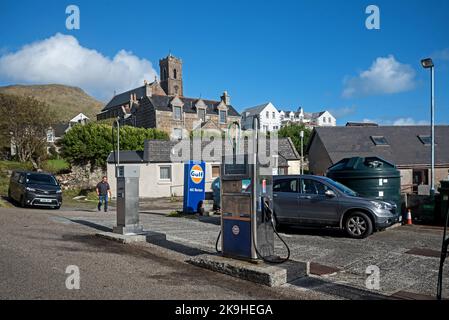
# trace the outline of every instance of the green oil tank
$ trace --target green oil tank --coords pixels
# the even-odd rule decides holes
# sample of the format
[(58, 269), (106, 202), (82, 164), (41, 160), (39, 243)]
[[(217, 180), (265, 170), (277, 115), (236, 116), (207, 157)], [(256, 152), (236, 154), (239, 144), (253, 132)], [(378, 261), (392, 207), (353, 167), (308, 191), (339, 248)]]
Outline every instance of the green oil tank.
[(361, 196), (396, 203), (400, 211), (401, 209), (401, 179), (400, 172), (394, 164), (377, 157), (354, 157), (352, 158), (345, 158), (328, 169), (327, 176), (332, 179), (341, 183), (360, 194)]

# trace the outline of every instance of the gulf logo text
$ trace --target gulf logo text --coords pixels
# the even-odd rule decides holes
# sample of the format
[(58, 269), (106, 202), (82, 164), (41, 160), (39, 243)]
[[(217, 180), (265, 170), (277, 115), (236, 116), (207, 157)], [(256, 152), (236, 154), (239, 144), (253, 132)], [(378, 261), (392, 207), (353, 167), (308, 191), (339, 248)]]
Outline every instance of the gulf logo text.
[(204, 177), (204, 172), (201, 166), (197, 165), (196, 165), (192, 167), (190, 172), (190, 176), (192, 180), (195, 184), (199, 184), (203, 181)]

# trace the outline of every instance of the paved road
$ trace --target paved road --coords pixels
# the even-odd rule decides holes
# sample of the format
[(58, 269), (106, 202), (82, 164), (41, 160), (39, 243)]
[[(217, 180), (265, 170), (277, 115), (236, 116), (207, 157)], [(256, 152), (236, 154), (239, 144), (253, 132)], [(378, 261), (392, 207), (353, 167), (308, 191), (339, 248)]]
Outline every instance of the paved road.
[[(335, 294), (334, 290), (340, 290), (339, 285), (348, 285), (354, 288), (366, 290), (367, 268), (371, 266), (377, 266), (380, 271), (380, 290), (374, 291), (386, 295), (409, 293), (427, 296), (436, 296), (436, 285), (439, 263), (439, 257), (427, 256), (406, 253), (413, 249), (425, 249), (431, 255), (441, 251), (442, 229), (422, 226), (403, 226), (382, 232), (376, 233), (367, 239), (357, 240), (346, 238), (344, 234), (337, 230), (312, 230), (292, 228), (284, 229), (282, 235), (290, 246), (292, 258), (299, 261), (309, 261), (317, 264), (335, 269), (325, 273), (313, 281), (304, 279), (293, 283), (296, 287), (303, 288)], [(215, 243), (219, 228), (219, 218), (215, 217), (207, 218), (203, 216), (200, 220), (183, 218), (171, 218), (163, 215), (147, 214), (141, 213), (141, 219), (145, 226), (150, 230), (166, 233), (168, 239), (173, 243), (183, 244), (181, 248), (191, 255), (198, 254), (198, 250), (209, 252), (215, 252)], [(115, 222), (115, 214), (104, 217), (100, 215), (86, 216), (81, 218), (112, 228)], [(449, 262), (445, 269), (444, 295), (449, 298)], [(281, 242), (276, 241), (276, 249), (279, 254), (286, 254)], [(331, 281), (337, 288), (327, 282), (322, 283), (318, 280)], [(339, 296), (345, 298), (345, 292)]]
[[(214, 252), (215, 242), (219, 227), (217, 217), (196, 219), (176, 218), (142, 212), (141, 219), (147, 229), (167, 233), (167, 241), (158, 245), (124, 246), (93, 237), (96, 230), (107, 230), (115, 224), (115, 213), (104, 214), (93, 211), (68, 209), (57, 211), (14, 208), (16, 209), (0, 209), (0, 228), (2, 235), (0, 242), (0, 284), (0, 298), (81, 298), (186, 299), (271, 299), (275, 298), (294, 299), (355, 299), (374, 298), (365, 288), (366, 267), (377, 264), (381, 273), (380, 291), (371, 292), (389, 295), (402, 291), (425, 295), (435, 295), (438, 258), (407, 254), (408, 250), (415, 248), (440, 249), (441, 230), (421, 227), (402, 227), (376, 234), (365, 240), (352, 240), (333, 230), (322, 231), (289, 229), (282, 234), (292, 250), (292, 257), (296, 260), (313, 262), (336, 269), (322, 275), (300, 280), (276, 289), (268, 288), (204, 270), (184, 263), (187, 258), (205, 252)], [(72, 264), (80, 266), (82, 290), (76, 292), (65, 289), (65, 267)], [(446, 267), (445, 296), (449, 296), (449, 275)], [(281, 243), (277, 241), (276, 246), (279, 253), (284, 253)]]
[[(0, 299), (191, 299), (319, 299), (320, 295), (309, 292), (301, 292), (286, 288), (272, 289), (195, 267), (184, 262), (185, 255), (149, 244), (127, 246), (94, 237), (96, 227), (82, 219), (79, 211), (65, 211), (22, 209), (13, 209), (0, 209), (0, 231), (2, 235), (0, 239)], [(65, 272), (68, 265), (77, 265), (80, 270), (80, 290), (69, 291), (65, 285), (67, 275)], [(83, 212), (83, 216), (93, 217), (98, 217), (98, 213), (90, 212)]]

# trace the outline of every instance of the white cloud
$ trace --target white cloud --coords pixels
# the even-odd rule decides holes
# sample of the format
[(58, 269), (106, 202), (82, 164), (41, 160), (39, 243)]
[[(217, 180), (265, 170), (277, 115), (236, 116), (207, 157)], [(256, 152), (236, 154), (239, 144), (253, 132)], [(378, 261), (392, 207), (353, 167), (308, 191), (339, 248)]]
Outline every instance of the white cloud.
[(143, 85), (144, 79), (152, 81), (157, 74), (150, 61), (138, 57), (128, 51), (120, 50), (112, 59), (107, 57), (95, 50), (81, 46), (76, 38), (70, 35), (65, 35), (59, 33), (47, 39), (26, 45), (16, 52), (3, 55), (0, 59), (0, 78), (11, 82), (37, 84), (56, 83), (80, 87), (100, 99), (107, 99), (112, 97), (114, 91), (121, 92)]
[(373, 95), (392, 94), (407, 91), (413, 89), (415, 86), (415, 72), (410, 66), (399, 62), (391, 55), (387, 57), (380, 57), (376, 59), (368, 70), (362, 71), (357, 77), (348, 77), (344, 80), (345, 86), (342, 96), (344, 97), (362, 96)]
[(428, 121), (422, 120), (416, 120), (410, 117), (406, 117), (408, 118), (399, 118), (393, 121), (393, 125), (398, 126), (403, 126), (420, 125), (428, 125), (429, 123)]
[(390, 119), (370, 119), (366, 118), (362, 120), (362, 122), (367, 123), (376, 123), (380, 125), (389, 126), (408, 126), (425, 125), (429, 125), (429, 121), (423, 120), (416, 120), (410, 117), (400, 117), (402, 118)]

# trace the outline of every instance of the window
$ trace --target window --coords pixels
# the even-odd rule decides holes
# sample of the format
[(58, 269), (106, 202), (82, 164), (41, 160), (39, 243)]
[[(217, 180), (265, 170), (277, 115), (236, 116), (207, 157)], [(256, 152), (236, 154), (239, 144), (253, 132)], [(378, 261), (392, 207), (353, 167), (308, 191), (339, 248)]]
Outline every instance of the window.
[(332, 123), (331, 117), (328, 117), (328, 123)]
[(57, 185), (57, 183), (54, 177), (50, 175), (44, 174), (27, 174), (27, 183), (31, 184), (40, 185)]
[(308, 179), (302, 179), (301, 188), (301, 193), (305, 194), (316, 195), (325, 195), (325, 191), (330, 190), (331, 190), (329, 187), (322, 183), (314, 180)]
[(166, 80), (167, 78), (167, 71), (165, 67), (163, 70), (163, 79), (161, 80)]
[(323, 123), (326, 123), (326, 118), (324, 116), (323, 121)]
[(181, 107), (174, 107), (174, 111), (173, 113), (174, 115), (174, 119), (177, 120), (182, 120), (182, 111)]
[(226, 124), (227, 122), (227, 111), (223, 110), (220, 110), (219, 113), (219, 122), (222, 124)]
[(173, 72), (174, 78), (175, 79), (177, 79), (177, 71), (175, 68)]
[(272, 116), (274, 120), (276, 117), (276, 113), (274, 112), (272, 112)]
[(171, 166), (160, 166), (160, 173), (159, 178), (160, 180), (171, 181)]
[(201, 108), (199, 109), (198, 110), (198, 118), (201, 119), (202, 122), (205, 122), (206, 120), (206, 110), (202, 108)]
[(173, 139), (177, 140), (181, 140), (183, 137), (182, 133), (182, 129), (180, 128), (174, 128), (173, 131)]
[(266, 111), (266, 118), (269, 119), (269, 111)]
[(288, 167), (279, 167), (278, 170), (278, 174), (281, 175), (288, 175)]
[(218, 165), (212, 165), (212, 178), (216, 178), (220, 176), (220, 166)]
[(430, 146), (432, 143), (432, 139), (430, 135), (419, 135), (418, 137), (421, 142), (422, 143), (427, 146)]
[(52, 143), (54, 142), (54, 133), (52, 129), (51, 129), (47, 131), (47, 142)]
[(299, 192), (298, 191), (298, 180), (296, 179), (282, 179), (284, 180), (280, 180), (276, 181), (273, 187), (273, 192), (295, 193)]
[(389, 146), (389, 144), (385, 137), (383, 136), (371, 136), (371, 138), (373, 142), (376, 146)]

